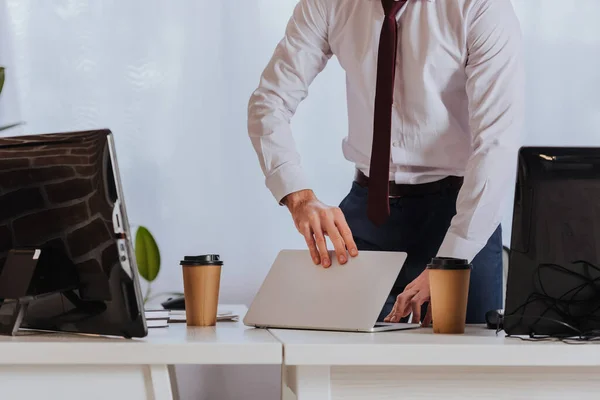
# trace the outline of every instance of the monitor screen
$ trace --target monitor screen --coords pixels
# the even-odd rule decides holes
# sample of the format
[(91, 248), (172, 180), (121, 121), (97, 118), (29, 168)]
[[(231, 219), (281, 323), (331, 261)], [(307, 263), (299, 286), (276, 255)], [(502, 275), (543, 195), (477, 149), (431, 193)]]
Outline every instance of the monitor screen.
[(515, 194), (504, 325), (505, 331), (510, 334), (521, 335), (576, 335), (600, 329), (600, 239), (600, 148), (526, 147), (520, 150)]
[[(41, 296), (40, 300), (30, 305), (24, 324), (30, 327), (94, 333), (117, 334), (127, 331), (127, 336), (139, 336), (145, 331), (134, 258), (119, 180), (111, 131), (96, 131), (0, 138), (0, 269), (4, 265), (10, 250), (41, 248), (46, 267), (55, 271), (45, 275), (45, 279), (56, 281), (46, 287), (49, 292), (65, 286), (76, 288), (66, 296), (62, 294), (34, 293)], [(6, 274), (0, 272), (0, 280)]]

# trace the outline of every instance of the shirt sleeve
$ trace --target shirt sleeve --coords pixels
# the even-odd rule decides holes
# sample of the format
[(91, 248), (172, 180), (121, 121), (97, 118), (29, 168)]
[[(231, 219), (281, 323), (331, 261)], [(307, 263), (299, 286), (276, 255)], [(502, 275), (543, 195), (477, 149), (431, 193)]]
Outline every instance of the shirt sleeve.
[(328, 32), (327, 11), (323, 0), (301, 0), (296, 6), (287, 26), (283, 39), (279, 42), (271, 59), (261, 76), (259, 85), (250, 98), (248, 109), (248, 133), (266, 179), (266, 185), (278, 202), (290, 193), (310, 188), (302, 168), (299, 155), (291, 132), (290, 122), (300, 102), (307, 97), (309, 86), (317, 75), (323, 70), (332, 54), (328, 43), (327, 30)]
[(485, 245), (500, 223), (503, 205), (514, 178), (524, 114), (524, 73), (521, 44), (521, 33), (518, 20), (509, 0), (479, 0), (474, 3), (469, 15), (467, 37), (468, 59), (466, 69), (467, 80), (466, 85), (470, 117), (470, 128), (472, 136), (472, 154), (468, 161), (463, 184), (458, 196), (455, 216), (438, 252), (438, 256), (452, 257), (472, 260)]

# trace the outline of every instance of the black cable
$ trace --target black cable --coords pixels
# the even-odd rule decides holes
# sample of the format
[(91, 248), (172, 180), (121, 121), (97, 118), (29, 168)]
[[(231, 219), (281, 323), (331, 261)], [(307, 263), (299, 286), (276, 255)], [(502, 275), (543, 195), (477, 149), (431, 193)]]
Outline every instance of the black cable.
[[(590, 269), (600, 273), (599, 267), (585, 260), (579, 260), (571, 263), (575, 265), (579, 264), (583, 265), (584, 274), (554, 263), (542, 263), (538, 265), (532, 276), (534, 292), (529, 295), (525, 302), (510, 313), (505, 315), (505, 326), (506, 318), (521, 312), (517, 325), (521, 325), (525, 319), (534, 319), (533, 323), (529, 325), (530, 329), (529, 338), (520, 338), (531, 341), (552, 339), (577, 343), (586, 343), (600, 339), (600, 330), (585, 331), (583, 327), (591, 321), (600, 323), (600, 315), (596, 315), (600, 308), (600, 276), (591, 278)], [(550, 277), (557, 279), (556, 273), (563, 274), (565, 278), (574, 278), (582, 282), (558, 296), (551, 296), (546, 289), (542, 275), (546, 271), (554, 272)], [(535, 327), (542, 321), (555, 323), (568, 330), (569, 334), (558, 334), (539, 336), (535, 334)], [(534, 303), (541, 303), (545, 308), (542, 312), (535, 315), (527, 315), (527, 308)], [(597, 303), (592, 309), (582, 313), (576, 311), (575, 307)], [(561, 319), (552, 318), (545, 316), (552, 311)], [(591, 289), (591, 295), (581, 295), (585, 289)]]
[[(599, 319), (593, 313), (599, 309), (599, 306), (583, 315), (575, 315), (572, 309), (573, 305), (588, 304), (600, 300), (600, 291), (597, 282), (600, 282), (600, 277), (595, 279), (554, 264), (542, 264), (538, 270), (538, 282), (542, 291), (544, 296), (552, 302), (552, 307), (544, 311), (543, 315), (552, 310), (558, 313), (564, 319), (570, 321), (570, 324), (578, 326), (591, 319)], [(544, 287), (541, 276), (542, 268), (556, 269), (586, 281), (580, 285), (573, 288), (557, 298), (554, 298), (548, 294)], [(595, 293), (591, 297), (577, 299), (576, 296), (588, 287), (592, 287)], [(587, 262), (576, 261), (574, 264), (585, 263), (586, 266), (590, 266), (597, 271), (600, 272), (599, 268)], [(572, 295), (567, 300), (567, 296), (572, 293)]]
[(591, 343), (600, 345), (600, 337), (593, 338), (584, 340), (577, 339), (577, 338), (573, 339), (554, 337), (533, 337), (535, 338), (516, 336), (507, 336), (510, 338), (516, 338), (522, 341), (533, 342), (559, 342), (572, 345), (589, 344)]

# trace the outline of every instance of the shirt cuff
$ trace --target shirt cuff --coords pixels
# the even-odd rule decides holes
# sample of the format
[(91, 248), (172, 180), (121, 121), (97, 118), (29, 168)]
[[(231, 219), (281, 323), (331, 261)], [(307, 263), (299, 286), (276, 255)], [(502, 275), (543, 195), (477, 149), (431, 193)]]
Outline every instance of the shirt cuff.
[(266, 185), (273, 195), (278, 203), (281, 204), (282, 199), (289, 194), (302, 190), (310, 189), (307, 179), (301, 166), (297, 164), (283, 164), (270, 175), (266, 179)]
[(457, 235), (450, 231), (448, 231), (437, 253), (437, 257), (448, 257), (462, 259), (467, 259), (470, 263), (483, 248), (486, 244), (465, 239)]

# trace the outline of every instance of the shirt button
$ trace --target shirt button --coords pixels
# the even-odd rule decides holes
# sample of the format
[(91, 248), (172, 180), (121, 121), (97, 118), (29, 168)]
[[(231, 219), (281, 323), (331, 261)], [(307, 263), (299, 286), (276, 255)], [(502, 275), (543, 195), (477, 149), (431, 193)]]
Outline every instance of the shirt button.
[(392, 143), (393, 147), (400, 147), (400, 142), (398, 141), (393, 141)]

